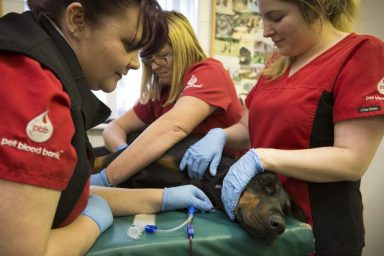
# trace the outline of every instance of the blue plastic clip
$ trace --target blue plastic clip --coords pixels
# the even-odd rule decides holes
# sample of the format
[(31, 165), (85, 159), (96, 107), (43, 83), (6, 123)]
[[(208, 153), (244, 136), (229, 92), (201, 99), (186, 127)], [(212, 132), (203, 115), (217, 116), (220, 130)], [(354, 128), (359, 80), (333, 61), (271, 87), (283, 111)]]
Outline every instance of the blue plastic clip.
[(156, 225), (147, 225), (144, 227), (146, 232), (149, 233), (155, 233), (157, 230), (158, 229)]

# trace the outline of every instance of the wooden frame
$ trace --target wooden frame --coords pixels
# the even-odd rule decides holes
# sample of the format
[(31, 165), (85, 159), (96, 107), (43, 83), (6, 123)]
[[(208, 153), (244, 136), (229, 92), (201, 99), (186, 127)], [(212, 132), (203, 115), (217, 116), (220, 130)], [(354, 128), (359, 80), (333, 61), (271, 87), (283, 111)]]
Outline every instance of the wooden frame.
[(0, 0), (0, 18), (2, 16), (3, 10), (3, 2), (4, 1)]
[(264, 66), (266, 57), (273, 49), (273, 45), (272, 41), (263, 37), (263, 27), (256, 0), (212, 0), (212, 27), (211, 50), (211, 56), (221, 61), (228, 70), (235, 83), (238, 94), (241, 98), (245, 97), (256, 82), (258, 75)]

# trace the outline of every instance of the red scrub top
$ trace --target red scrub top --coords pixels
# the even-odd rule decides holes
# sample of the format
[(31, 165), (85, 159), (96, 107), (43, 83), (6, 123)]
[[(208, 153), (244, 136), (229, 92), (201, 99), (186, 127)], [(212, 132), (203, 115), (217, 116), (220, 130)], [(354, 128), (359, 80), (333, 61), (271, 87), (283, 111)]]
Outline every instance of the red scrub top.
[[(221, 62), (211, 58), (205, 60), (194, 65), (187, 70), (183, 80), (183, 84), (184, 88), (180, 97), (187, 96), (192, 96), (200, 99), (213, 106), (219, 108), (209, 116), (192, 131), (192, 134), (201, 136), (206, 134), (210, 129), (219, 127), (224, 128), (236, 123), (240, 120), (243, 110), (242, 106), (237, 95), (233, 81), (223, 66)], [(162, 90), (161, 100), (151, 101), (145, 104), (139, 104), (135, 105), (134, 110), (138, 117), (144, 122), (148, 124), (152, 123), (162, 115), (170, 110), (174, 104), (170, 104), (164, 107), (163, 105), (168, 97), (168, 88)]]
[[(252, 148), (301, 149), (333, 145), (333, 129), (334, 123), (345, 120), (380, 115), (384, 115), (384, 47), (383, 42), (376, 38), (369, 36), (362, 36), (352, 33), (303, 67), (289, 78), (288, 71), (278, 79), (269, 82), (265, 77), (261, 77), (246, 99), (246, 104), (249, 111), (249, 129)], [(308, 222), (314, 225), (314, 232), (318, 244), (326, 245), (328, 251), (330, 245), (339, 250), (352, 250), (363, 245), (364, 235), (362, 215), (362, 206), (359, 183), (350, 183), (346, 182), (322, 184), (311, 183), (287, 177), (281, 176), (282, 183), (294, 200), (304, 209)], [(335, 239), (335, 237), (348, 237), (343, 241)]]
[[(71, 143), (75, 131), (70, 113), (70, 99), (64, 91), (60, 82), (49, 70), (43, 68), (38, 62), (25, 56), (2, 52), (0, 66), (0, 91), (4, 94), (0, 104), (2, 111), (2, 118), (0, 126), (0, 179), (57, 190), (65, 189), (73, 173), (77, 159), (76, 153)], [(88, 187), (86, 187), (75, 208), (65, 223), (71, 222), (86, 206), (88, 195)]]

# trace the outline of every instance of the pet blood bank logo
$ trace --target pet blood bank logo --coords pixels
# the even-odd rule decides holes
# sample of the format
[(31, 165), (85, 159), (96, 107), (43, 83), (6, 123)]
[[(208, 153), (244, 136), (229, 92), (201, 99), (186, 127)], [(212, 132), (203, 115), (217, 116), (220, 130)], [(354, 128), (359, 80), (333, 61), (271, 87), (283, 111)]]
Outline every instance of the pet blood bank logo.
[(187, 83), (187, 87), (186, 85), (185, 89), (193, 87), (191, 88), (200, 88), (204, 85), (199, 84), (201, 85), (196, 84), (197, 80), (198, 81), (196, 77), (193, 74)]
[(377, 87), (378, 91), (380, 94), (384, 94), (384, 78), (378, 83)]
[(26, 132), (28, 136), (32, 141), (37, 142), (44, 142), (48, 140), (52, 136), (53, 132), (53, 127), (48, 115), (48, 111), (46, 111), (41, 114), (29, 122), (26, 128)]

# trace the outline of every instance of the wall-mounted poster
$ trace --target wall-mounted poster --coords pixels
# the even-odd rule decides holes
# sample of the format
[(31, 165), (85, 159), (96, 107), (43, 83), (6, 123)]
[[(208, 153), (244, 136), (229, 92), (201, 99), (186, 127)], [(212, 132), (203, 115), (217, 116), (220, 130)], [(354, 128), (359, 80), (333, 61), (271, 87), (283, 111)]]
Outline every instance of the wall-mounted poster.
[(224, 65), (228, 70), (234, 80), (238, 94), (243, 100), (256, 82), (257, 76), (263, 67), (266, 59), (273, 49), (273, 44), (271, 40), (263, 37), (263, 33), (262, 20), (260, 16), (256, 0), (213, 0), (213, 20), (211, 56), (222, 61)]

